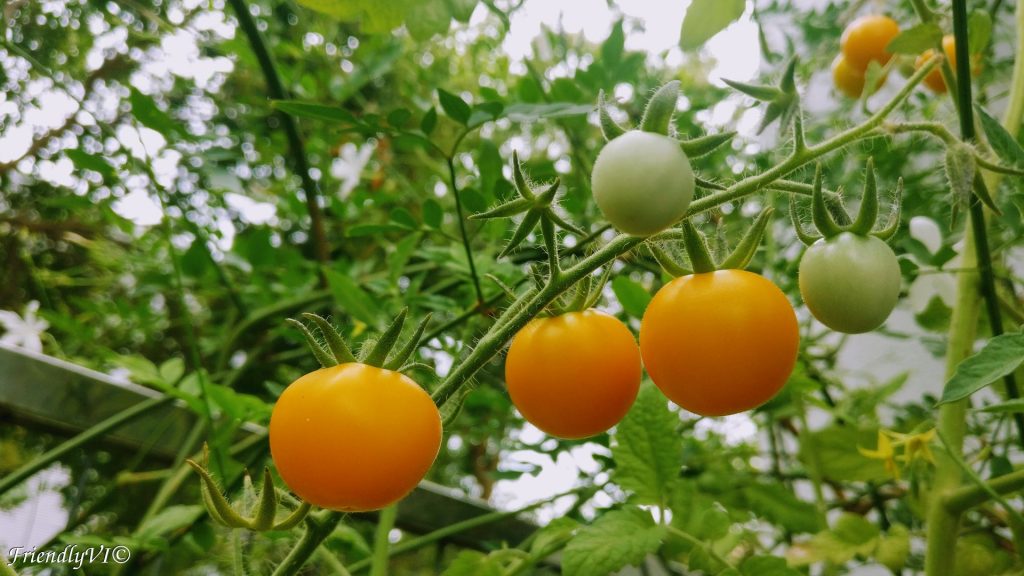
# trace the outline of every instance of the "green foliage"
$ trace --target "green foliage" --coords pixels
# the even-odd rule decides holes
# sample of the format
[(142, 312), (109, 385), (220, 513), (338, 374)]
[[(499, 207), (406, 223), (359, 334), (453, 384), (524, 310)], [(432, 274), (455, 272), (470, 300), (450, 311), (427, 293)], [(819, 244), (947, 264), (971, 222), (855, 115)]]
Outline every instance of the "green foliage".
[(665, 533), (664, 527), (654, 523), (649, 513), (639, 508), (629, 507), (623, 509), (610, 511), (603, 514), (591, 525), (581, 530), (565, 548), (563, 559), (563, 572), (569, 576), (599, 576), (612, 573), (626, 566), (639, 564), (643, 558), (657, 550)]
[(998, 380), (1017, 369), (1024, 360), (1024, 333), (1018, 332), (1001, 335), (993, 338), (977, 353), (961, 362), (951, 378), (946, 382), (940, 403), (947, 403), (965, 398)]

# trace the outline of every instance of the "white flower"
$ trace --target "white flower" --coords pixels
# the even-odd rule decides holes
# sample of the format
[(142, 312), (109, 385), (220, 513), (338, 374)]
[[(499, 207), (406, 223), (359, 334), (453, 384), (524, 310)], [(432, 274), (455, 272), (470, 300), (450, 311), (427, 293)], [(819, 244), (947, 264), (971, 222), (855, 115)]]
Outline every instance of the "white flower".
[(4, 329), (4, 334), (0, 339), (0, 343), (26, 349), (33, 352), (42, 352), (42, 344), (40, 336), (49, 326), (48, 322), (36, 316), (39, 306), (38, 301), (31, 301), (26, 306), (22, 315), (11, 311), (0, 311), (0, 324)]
[(342, 182), (338, 193), (342, 199), (346, 199), (351, 192), (360, 182), (362, 174), (372, 155), (376, 144), (368, 142), (359, 147), (352, 143), (347, 143), (342, 146), (339, 156), (332, 162), (331, 174)]

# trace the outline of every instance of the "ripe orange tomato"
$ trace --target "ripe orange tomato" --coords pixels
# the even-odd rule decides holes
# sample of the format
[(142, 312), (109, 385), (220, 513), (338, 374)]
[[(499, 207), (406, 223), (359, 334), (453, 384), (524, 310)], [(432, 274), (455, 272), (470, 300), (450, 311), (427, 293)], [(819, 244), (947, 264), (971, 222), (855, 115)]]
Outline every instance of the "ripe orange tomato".
[[(925, 85), (937, 94), (942, 94), (947, 91), (947, 87), (942, 77), (939, 66), (937, 66), (927, 75), (923, 81)], [(957, 64), (955, 51), (955, 39), (953, 35), (944, 35), (942, 42), (943, 51), (951, 67), (955, 72)], [(931, 58), (935, 51), (930, 49), (919, 55), (915, 62), (915, 68), (918, 68)], [(977, 56), (972, 57), (971, 69), (974, 76), (980, 73), (981, 67)]]
[(505, 363), (506, 383), (512, 401), (526, 420), (550, 435), (571, 439), (585, 438), (606, 431), (620, 421), (628, 411), (637, 396), (641, 375), (640, 353), (633, 335), (623, 323), (606, 313), (591, 309), (584, 311), (534, 319), (513, 337)]
[[(834, 59), (832, 66), (832, 71), (835, 87), (849, 97), (856, 99), (860, 97), (864, 89), (866, 81), (866, 73), (851, 66), (841, 54)], [(873, 93), (878, 91), (885, 80), (884, 74), (882, 78), (874, 88)]]
[(652, 380), (669, 399), (686, 410), (705, 416), (721, 416), (752, 409), (768, 401), (783, 387), (794, 367), (799, 343), (798, 326), (794, 310), (781, 290), (763, 276), (741, 270), (721, 270), (680, 277), (667, 284), (654, 296), (643, 317), (640, 332), (640, 347), (644, 364)]
[(307, 502), (329, 509), (351, 512), (381, 509), (402, 498), (416, 486), (432, 465), (440, 447), (442, 431), (440, 414), (428, 394), (411, 379), (400, 373), (359, 363), (348, 363), (317, 370), (301, 377), (286, 388), (273, 409), (269, 430), (272, 458), (281, 476), (290, 489)]
[(893, 19), (882, 15), (866, 15), (858, 18), (848, 25), (841, 36), (840, 45), (841, 52), (851, 67), (864, 73), (871, 61), (875, 61), (884, 66), (893, 55), (885, 49), (890, 41), (899, 34), (899, 26)]

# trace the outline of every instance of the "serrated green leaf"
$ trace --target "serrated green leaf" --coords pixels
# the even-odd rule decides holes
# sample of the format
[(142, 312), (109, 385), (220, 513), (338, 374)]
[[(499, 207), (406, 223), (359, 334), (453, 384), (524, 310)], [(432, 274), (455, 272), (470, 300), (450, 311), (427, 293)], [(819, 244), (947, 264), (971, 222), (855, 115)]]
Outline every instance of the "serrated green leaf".
[(1015, 370), (1024, 360), (1024, 332), (1015, 332), (994, 337), (977, 353), (960, 362), (953, 375), (945, 385), (939, 405), (963, 399), (984, 388)]
[(679, 420), (678, 416), (669, 410), (667, 401), (653, 385), (645, 385), (641, 389), (637, 399), (630, 411), (617, 427), (613, 440), (612, 453), (616, 466), (614, 473), (614, 481), (624, 489), (633, 492), (637, 502), (662, 505), (668, 501), (673, 486), (679, 475), (682, 445), (680, 436), (676, 430)]
[(564, 550), (562, 568), (566, 576), (608, 576), (624, 567), (641, 563), (646, 556), (659, 550), (666, 528), (655, 523), (649, 512), (633, 507), (608, 512), (600, 516), (592, 525), (582, 528)]
[(905, 54), (916, 55), (933, 48), (941, 41), (943, 34), (942, 30), (936, 23), (930, 22), (916, 25), (901, 32), (889, 42), (886, 48), (888, 52), (895, 54)]
[(455, 121), (465, 125), (467, 124), (471, 114), (471, 107), (462, 98), (445, 90), (438, 88), (437, 91), (440, 104), (445, 114)]
[(687, 9), (681, 29), (680, 46), (683, 50), (693, 50), (701, 47), (704, 43), (743, 15), (746, 7), (746, 0), (693, 0)]
[(1024, 167), (1024, 150), (1016, 139), (1003, 127), (1001, 123), (990, 115), (980, 104), (976, 104), (975, 109), (978, 115), (987, 140), (993, 150), (1003, 161), (1012, 166)]
[(647, 306), (652, 298), (650, 294), (643, 286), (626, 276), (617, 276), (611, 283), (612, 289), (618, 301), (623, 307), (627, 314), (638, 319), (642, 318)]

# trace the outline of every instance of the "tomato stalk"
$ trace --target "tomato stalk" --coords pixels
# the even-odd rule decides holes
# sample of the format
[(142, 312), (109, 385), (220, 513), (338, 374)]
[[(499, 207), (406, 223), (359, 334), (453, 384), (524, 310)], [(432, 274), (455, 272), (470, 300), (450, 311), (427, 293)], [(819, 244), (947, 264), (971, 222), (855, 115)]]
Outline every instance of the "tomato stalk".
[[(935, 481), (927, 518), (927, 545), (925, 571), (928, 576), (938, 576), (955, 564), (959, 520), (966, 502), (961, 484), (962, 471), (955, 460), (961, 456), (966, 424), (966, 415), (969, 399), (943, 405), (939, 409), (937, 430), (947, 446), (947, 452), (937, 454)], [(962, 256), (962, 271), (958, 273), (957, 298), (952, 315), (947, 348), (947, 375), (952, 375), (958, 363), (972, 353), (980, 309), (978, 263), (979, 256), (989, 257), (988, 249), (980, 249), (978, 234), (965, 234)], [(1003, 120), (1004, 127), (1013, 135), (1018, 131), (1024, 106), (1024, 50), (1020, 41), (1024, 36), (1024, 3), (1017, 3), (1016, 18), (1018, 42), (1009, 102)], [(962, 78), (969, 78), (968, 40), (966, 36), (966, 7), (963, 0), (954, 0), (954, 29)], [(984, 215), (978, 202), (973, 202), (970, 219), (975, 230), (985, 228)], [(930, 21), (933, 17), (920, 0), (913, 1), (922, 21)], [(970, 108), (970, 82), (962, 82), (965, 86), (957, 90), (967, 104), (959, 109)], [(961, 128), (965, 137), (973, 135), (973, 124), (963, 122), (971, 117), (961, 115)], [(994, 174), (988, 184), (994, 191), (999, 177)], [(953, 86), (951, 75), (944, 74), (947, 85)]]
[(391, 531), (394, 526), (397, 515), (397, 504), (393, 504), (380, 511), (375, 532), (373, 553), (370, 576), (387, 576), (390, 543), (389, 536)]

